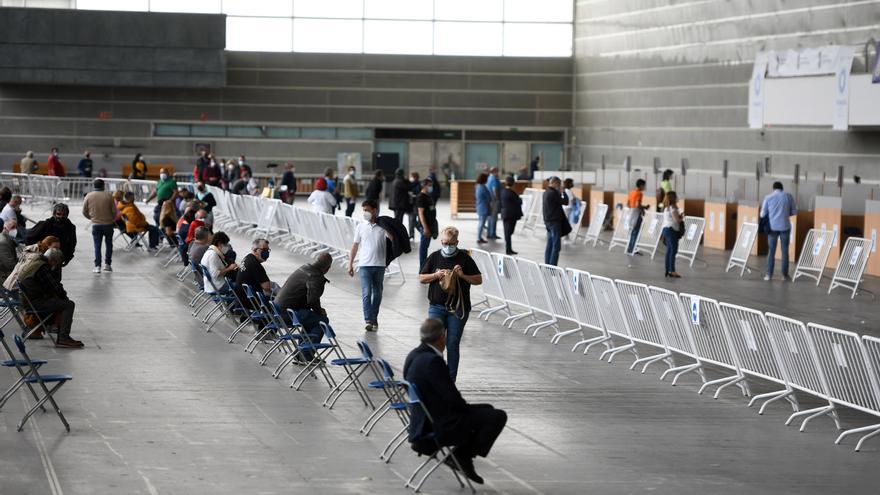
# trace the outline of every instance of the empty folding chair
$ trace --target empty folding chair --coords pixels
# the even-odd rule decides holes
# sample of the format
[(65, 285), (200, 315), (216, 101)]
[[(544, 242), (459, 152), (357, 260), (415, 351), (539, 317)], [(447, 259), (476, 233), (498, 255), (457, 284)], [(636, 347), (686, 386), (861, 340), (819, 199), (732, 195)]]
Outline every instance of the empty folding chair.
[[(383, 359), (379, 359), (372, 362), (372, 367), (377, 379), (368, 383), (368, 388), (382, 390), (387, 399), (369, 415), (362, 426), (360, 431), (364, 436), (368, 436), (377, 423), (390, 411), (394, 411), (400, 416), (403, 411), (406, 411), (406, 405), (403, 399), (403, 395), (405, 387), (405, 382), (395, 379), (393, 371), (388, 363)], [(402, 421), (405, 427), (408, 423), (407, 420)]]
[(299, 349), (306, 353), (312, 353), (311, 359), (306, 362), (304, 366), (291, 382), (290, 387), (299, 390), (308, 376), (315, 376), (315, 371), (319, 371), (330, 389), (336, 388), (336, 382), (326, 365), (327, 361), (333, 357), (340, 358), (345, 357), (339, 351), (335, 333), (330, 326), (320, 321), (320, 325), (328, 342), (303, 342), (299, 344)]
[(32, 383), (25, 381), (30, 374), (29, 364), (33, 365), (37, 369), (48, 362), (46, 360), (38, 359), (33, 359), (29, 362), (22, 359), (17, 359), (5, 339), (4, 333), (0, 329), (0, 343), (10, 359), (0, 362), (0, 366), (10, 368), (15, 368), (18, 373), (19, 377), (0, 397), (0, 410), (3, 406), (22, 386), (26, 386), (36, 401), (40, 399), (33, 387)]
[[(32, 415), (48, 401), (53, 407), (56, 413), (67, 431), (70, 432), (70, 426), (53, 396), (65, 383), (73, 378), (70, 374), (61, 374), (39, 375), (38, 367), (26, 352), (26, 346), (20, 336), (16, 335), (14, 338), (16, 345), (23, 359), (27, 364), (27, 368), (26, 375), (24, 379), (26, 383), (39, 385), (43, 392), (43, 396), (27, 411), (17, 426), (17, 431), (21, 431), (24, 425)], [(47, 387), (47, 384), (53, 384), (51, 389)]]
[(349, 358), (345, 356), (344, 352), (335, 340), (335, 334), (327, 336), (329, 342), (335, 346), (335, 350), (340, 356), (330, 361), (330, 365), (340, 367), (346, 372), (346, 376), (335, 385), (330, 391), (322, 404), (330, 410), (347, 389), (353, 386), (356, 391), (365, 405), (372, 409), (376, 409), (366, 390), (360, 381), (360, 377), (365, 371), (371, 367), (373, 357), (368, 345), (363, 341), (358, 341), (357, 344), (362, 356)]
[[(429, 457), (420, 464), (408, 479), (405, 486), (412, 489), (417, 493), (428, 478), (437, 468), (446, 463), (447, 459), (451, 459), (456, 467), (449, 468), (462, 488), (467, 484), (472, 493), (477, 493), (468, 478), (460, 475), (463, 471), (461, 464), (454, 454), (451, 448), (440, 445), (432, 432), (428, 438), (424, 439), (426, 444), (430, 444), (430, 449), (418, 453)], [(410, 408), (420, 407), (426, 419), (433, 427), (434, 421), (427, 409), (421, 401), (417, 387), (411, 383), (407, 383), (408, 404)], [(423, 473), (425, 474), (418, 478)]]

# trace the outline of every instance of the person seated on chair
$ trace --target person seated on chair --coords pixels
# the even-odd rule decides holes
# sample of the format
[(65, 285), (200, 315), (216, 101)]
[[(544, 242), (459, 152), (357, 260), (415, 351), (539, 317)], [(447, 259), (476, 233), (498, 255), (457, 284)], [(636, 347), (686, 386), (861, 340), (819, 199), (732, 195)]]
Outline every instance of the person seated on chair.
[(19, 275), (19, 280), (22, 290), (38, 313), (49, 314), (60, 313), (58, 321), (58, 335), (55, 347), (70, 348), (83, 348), (83, 343), (70, 337), (70, 333), (75, 306), (74, 302), (70, 300), (63, 286), (52, 273), (52, 269), (63, 262), (63, 252), (57, 248), (49, 248), (39, 259)]
[(261, 238), (253, 241), (252, 246), (252, 251), (243, 258), (235, 280), (236, 282), (237, 294), (239, 298), (248, 309), (256, 310), (247, 298), (242, 285), (247, 284), (255, 292), (261, 292), (266, 296), (271, 296), (273, 284), (270, 280), (262, 264), (268, 260), (270, 254), (269, 241)]
[(4, 222), (2, 233), (0, 233), (0, 280), (5, 280), (12, 272), (18, 262), (17, 242), (15, 240), (17, 225), (17, 220), (10, 219)]
[(166, 240), (173, 246), (177, 246), (176, 227), (178, 221), (178, 217), (173, 201), (165, 201), (160, 208), (159, 223), (159, 227)]
[(77, 240), (75, 225), (69, 219), (69, 207), (63, 203), (58, 203), (53, 206), (52, 216), (45, 220), (40, 221), (32, 228), (28, 232), (25, 240), (27, 245), (37, 243), (49, 236), (53, 236), (59, 239), (61, 244), (61, 249), (64, 255), (64, 259), (63, 266), (67, 266), (74, 256)]
[(27, 220), (21, 212), (22, 197), (18, 195), (14, 195), (9, 202), (0, 212), (0, 218), (4, 223), (8, 220), (13, 219), (17, 220), (17, 240), (23, 240), (25, 232), (25, 221)]
[(187, 234), (185, 238), (188, 245), (192, 241), (194, 237), (195, 231), (198, 227), (206, 226), (207, 211), (203, 209), (200, 209), (195, 212), (194, 218), (189, 222), (189, 228)]
[(135, 203), (135, 197), (133, 192), (125, 192), (123, 201), (118, 207), (125, 219), (126, 227), (126, 232), (130, 237), (134, 238), (139, 234), (147, 232), (148, 236), (148, 250), (151, 252), (156, 252), (159, 240), (159, 231), (157, 226), (148, 223), (144, 215), (140, 210)]
[(327, 252), (318, 254), (314, 262), (305, 264), (292, 273), (287, 279), (274, 299), (284, 319), (290, 323), (287, 309), (293, 310), (312, 343), (320, 342), (323, 336), (323, 331), (319, 322), (329, 323), (326, 311), (322, 306), (320, 299), (324, 291), (325, 284), (329, 281), (324, 277), (332, 265), (332, 256)]
[[(423, 322), (420, 328), (421, 345), (410, 352), (405, 361), (403, 372), (406, 380), (417, 387), (421, 401), (431, 418), (427, 418), (421, 407), (412, 407), (409, 429), (409, 439), (413, 449), (422, 454), (431, 455), (436, 449), (435, 440), (439, 445), (453, 447), (453, 451), (467, 477), (477, 483), (482, 484), (483, 480), (475, 471), (473, 460), (477, 455), (486, 457), (506, 424), (507, 418), (506, 413), (487, 404), (469, 404), (463, 398), (450, 377), (448, 366), (443, 358), (446, 342), (446, 331), (441, 321), (429, 318)], [(457, 468), (451, 458), (446, 461), (453, 469)]]
[(211, 294), (218, 292), (224, 292), (228, 290), (228, 285), (226, 281), (227, 274), (232, 272), (238, 268), (237, 264), (233, 262), (228, 264), (225, 260), (225, 256), (231, 249), (229, 236), (222, 232), (218, 232), (213, 235), (210, 248), (206, 250), (202, 258), (201, 265), (204, 272), (204, 289), (206, 293)]
[(212, 233), (205, 227), (200, 227), (195, 230), (195, 234), (193, 242), (189, 246), (188, 251), (189, 259), (196, 264), (200, 264), (206, 251), (210, 248), (212, 239)]
[[(51, 248), (60, 249), (60, 242), (55, 236), (47, 236), (38, 243), (27, 246), (23, 249), (17, 263), (11, 272), (4, 280), (3, 287), (10, 291), (14, 291), (18, 290), (19, 274), (26, 270), (29, 265), (38, 261), (47, 250)], [(52, 271), (57, 281), (61, 282), (61, 265), (57, 265)]]
[[(177, 222), (177, 236), (183, 241), (178, 246), (181, 258), (183, 264), (189, 266), (189, 259), (187, 254), (187, 250), (190, 243), (186, 241), (189, 232), (190, 224), (195, 218), (195, 210), (191, 209), (187, 209)], [(195, 227), (192, 231), (196, 231)]]
[(211, 192), (209, 191), (204, 183), (200, 182), (196, 184), (196, 191), (195, 196), (200, 205), (208, 214), (212, 213), (213, 208), (216, 206), (216, 200)]

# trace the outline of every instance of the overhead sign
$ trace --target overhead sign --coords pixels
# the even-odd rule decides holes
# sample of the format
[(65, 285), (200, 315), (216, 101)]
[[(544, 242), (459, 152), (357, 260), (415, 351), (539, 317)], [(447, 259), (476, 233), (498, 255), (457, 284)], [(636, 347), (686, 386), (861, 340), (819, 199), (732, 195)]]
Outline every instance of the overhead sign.
[(748, 116), (748, 123), (750, 128), (757, 129), (763, 128), (764, 94), (764, 81), (767, 69), (768, 62), (770, 55), (768, 52), (759, 52), (756, 57), (752, 75), (750, 82)]
[(852, 47), (842, 46), (837, 53), (838, 57), (836, 65), (835, 95), (834, 104), (834, 113), (832, 127), (835, 130), (847, 130), (849, 118), (849, 86), (850, 74), (854, 55), (854, 51)]

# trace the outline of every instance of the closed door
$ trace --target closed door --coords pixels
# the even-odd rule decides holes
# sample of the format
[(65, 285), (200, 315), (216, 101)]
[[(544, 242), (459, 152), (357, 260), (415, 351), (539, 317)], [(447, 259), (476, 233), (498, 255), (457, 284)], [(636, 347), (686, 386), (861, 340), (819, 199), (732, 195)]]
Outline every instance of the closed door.
[(466, 154), (465, 179), (475, 179), (476, 175), (484, 170), (498, 165), (499, 161), (499, 145), (496, 143), (466, 143)]

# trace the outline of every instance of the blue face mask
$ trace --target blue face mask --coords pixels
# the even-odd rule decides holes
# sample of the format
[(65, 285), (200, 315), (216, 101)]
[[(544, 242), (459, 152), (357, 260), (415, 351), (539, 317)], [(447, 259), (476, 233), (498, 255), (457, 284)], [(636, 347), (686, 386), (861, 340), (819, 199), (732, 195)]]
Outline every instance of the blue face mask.
[(264, 249), (260, 251), (260, 255), (263, 261), (267, 261), (269, 258), (270, 254), (270, 250), (268, 249)]
[(443, 245), (441, 249), (441, 254), (446, 257), (450, 257), (456, 254), (457, 250), (458, 250), (457, 246), (453, 245)]
[(427, 193), (429, 194), (433, 193), (434, 188), (432, 187), (434, 186), (429, 186), (427, 189)]

